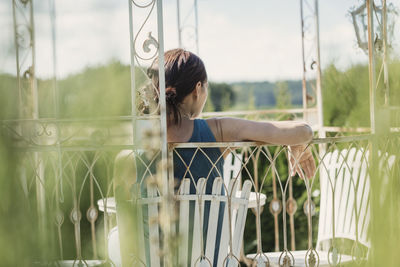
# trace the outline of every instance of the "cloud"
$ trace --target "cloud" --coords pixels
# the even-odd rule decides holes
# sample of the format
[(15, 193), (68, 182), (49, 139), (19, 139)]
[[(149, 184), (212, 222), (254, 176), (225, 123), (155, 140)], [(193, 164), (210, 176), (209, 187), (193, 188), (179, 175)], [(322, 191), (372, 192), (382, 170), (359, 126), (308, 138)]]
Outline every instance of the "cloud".
[[(200, 24), (200, 39), (201, 45), (200, 49), (201, 55), (205, 60), (209, 71), (209, 75), (211, 79), (220, 80), (256, 80), (275, 79), (293, 77), (299, 77), (301, 68), (301, 57), (300, 28), (298, 27), (296, 34), (288, 34), (279, 27), (274, 27), (277, 25), (259, 24), (250, 25), (247, 23), (242, 23), (242, 19), (234, 19), (225, 15), (208, 10), (202, 17)], [(295, 24), (292, 27), (299, 26)]]
[[(297, 79), (302, 77), (302, 62), (300, 17), (299, 4), (289, 4), (285, 1), (277, 2), (261, 1), (245, 4), (239, 2), (202, 0), (199, 4), (199, 30), (200, 54), (207, 67), (210, 79), (217, 81)], [(122, 0), (114, 1), (104, 0), (69, 1), (57, 1), (56, 39), (57, 49), (58, 75), (62, 77), (80, 70), (88, 65), (104, 64), (114, 58), (129, 65), (130, 61), (128, 1)], [(358, 1), (338, 0), (320, 2), (320, 23), (321, 61), (323, 66), (333, 61), (344, 68), (349, 65), (358, 62), (365, 62), (365, 56), (361, 50), (357, 48), (353, 27), (346, 15), (349, 7), (355, 5)], [(37, 62), (37, 72), (39, 76), (48, 76), (52, 74), (52, 40), (48, 1), (35, 1), (35, 19)], [(13, 52), (13, 33), (11, 1), (6, 2), (2, 1), (0, 5), (0, 24), (2, 31), (0, 38), (0, 71), (15, 72), (15, 56)], [(178, 43), (176, 8), (176, 1), (163, 1), (164, 11), (164, 42), (166, 50), (177, 47)], [(155, 13), (146, 25), (138, 39), (138, 50), (149, 31), (157, 38)], [(135, 22), (134, 28), (137, 32), (141, 25), (136, 22), (143, 22), (146, 14), (136, 12), (134, 16)], [(395, 0), (394, 3), (398, 5), (400, 0)], [(396, 38), (397, 46), (400, 38)]]

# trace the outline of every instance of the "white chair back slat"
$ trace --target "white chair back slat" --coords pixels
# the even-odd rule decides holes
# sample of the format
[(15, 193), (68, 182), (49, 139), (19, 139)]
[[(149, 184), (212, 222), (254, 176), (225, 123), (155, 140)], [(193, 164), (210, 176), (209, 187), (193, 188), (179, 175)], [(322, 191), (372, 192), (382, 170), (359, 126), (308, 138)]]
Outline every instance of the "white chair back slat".
[[(229, 217), (229, 206), (227, 202), (226, 201), (225, 206), (223, 224), (222, 226), (220, 246), (219, 255), (218, 259), (217, 266), (222, 266), (224, 260), (228, 254), (229, 241), (232, 237), (232, 233), (229, 233), (229, 220), (231, 220), (232, 224), (232, 230), (233, 232), (235, 227), (236, 221), (236, 210), (231, 207), (230, 214), (231, 212), (231, 217)], [(231, 199), (235, 198), (239, 185), (239, 181), (236, 179), (230, 179), (227, 187), (228, 189), (227, 196)]]
[(231, 179), (228, 184), (228, 190), (227, 195), (232, 198), (233, 197), (235, 197), (240, 183), (239, 182), (239, 181), (235, 179)]
[[(321, 249), (321, 243), (326, 240), (332, 239), (333, 235), (333, 227), (335, 227), (335, 238), (347, 238), (353, 240), (357, 240), (365, 246), (369, 246), (369, 242), (367, 236), (367, 230), (369, 222), (369, 193), (370, 187), (367, 166), (367, 162), (368, 154), (361, 149), (352, 148), (349, 150), (343, 149), (339, 154), (338, 150), (331, 152), (324, 159), (324, 164), (327, 166), (328, 170), (321, 169), (321, 173), (320, 182), (321, 190), (320, 213), (317, 249)], [(329, 178), (335, 190), (334, 209), (332, 209), (333, 205), (332, 198), (333, 194)], [(332, 225), (333, 210), (335, 218), (335, 226)]]
[(318, 236), (317, 249), (321, 249), (321, 244), (322, 240), (330, 239), (326, 234), (332, 231), (332, 213), (328, 211), (328, 207), (331, 208), (332, 206), (332, 187), (334, 183), (337, 172), (336, 168), (337, 164), (338, 154), (339, 156), (338, 150), (329, 153), (325, 156), (320, 164), (320, 186), (321, 190), (320, 207), (320, 214), (318, 232)]
[(221, 194), (221, 193), (223, 182), (222, 178), (217, 177), (214, 181), (212, 192), (212, 195), (216, 197), (211, 200), (210, 207), (210, 214), (208, 227), (207, 234), (206, 249), (205, 254), (206, 258), (210, 260), (211, 264), (213, 262), (214, 258), (216, 238), (215, 238), (217, 234), (218, 220), (216, 216), (218, 217), (220, 206), (220, 198), (217, 197), (222, 195)]
[[(188, 258), (189, 228), (189, 200), (182, 199), (180, 200), (179, 231), (180, 239), (181, 241), (179, 245), (179, 264), (182, 266), (187, 266), (188, 262)], [(180, 190), (179, 195), (190, 195), (190, 179), (183, 179)]]
[[(238, 210), (237, 211), (237, 218), (241, 218), (238, 220), (236, 220), (235, 228), (233, 236), (232, 251), (235, 256), (239, 259), (240, 257), (240, 252), (241, 244), (244, 232), (245, 223), (245, 219), (247, 215), (247, 204), (245, 205), (240, 205)], [(251, 181), (247, 180), (243, 183), (243, 185), (242, 190), (240, 198), (243, 199), (249, 199), (251, 189), (252, 185)]]
[[(237, 179), (230, 179), (228, 185), (228, 196), (231, 198), (236, 197), (236, 194), (238, 190), (240, 183), (241, 182)], [(237, 216), (237, 209), (233, 209), (232, 211), (231, 209), (231, 216), (232, 226), (231, 231), (232, 229), (231, 236), (233, 233), (235, 228)]]
[[(329, 187), (328, 184), (328, 179), (320, 179), (320, 206), (325, 205), (325, 207), (328, 203), (327, 202), (327, 196)], [(319, 169), (320, 177), (327, 176), (328, 174), (328, 169), (330, 160), (332, 156), (332, 153), (327, 153), (323, 158), (321, 161)], [(326, 222), (327, 218), (325, 213), (324, 215), (324, 211), (320, 209), (320, 215), (319, 217), (320, 225), (318, 229), (319, 233), (318, 236), (320, 236), (320, 233), (324, 232), (325, 230), (324, 228), (328, 222)], [(317, 242), (318, 246), (319, 242)], [(317, 247), (317, 249), (321, 249), (319, 248)]]
[(203, 244), (201, 241), (203, 233), (204, 206), (204, 201), (202, 197), (205, 193), (206, 185), (206, 179), (201, 177), (198, 181), (196, 191), (195, 209), (194, 216), (193, 234), (192, 245), (192, 250), (191, 266), (195, 266), (196, 261), (198, 261), (201, 254), (201, 251)]
[(121, 254), (119, 237), (118, 234), (118, 227), (115, 227), (111, 229), (108, 235), (108, 256), (115, 266), (122, 266)]
[(335, 213), (335, 232), (340, 232), (343, 225), (343, 220), (345, 211), (345, 207), (347, 200), (348, 189), (349, 190), (348, 186), (351, 175), (350, 174), (348, 168), (346, 155), (348, 154), (348, 150), (344, 148), (338, 156), (337, 169), (337, 177), (336, 175), (333, 181), (334, 183), (334, 189), (335, 201), (334, 205)]
[[(150, 257), (150, 263), (151, 267), (160, 267), (160, 253), (159, 249), (160, 249), (159, 226), (158, 219), (159, 221), (158, 202), (148, 204), (149, 237)], [(149, 198), (153, 198), (157, 197), (157, 190), (153, 185), (149, 185), (147, 189), (147, 193)]]
[(231, 218), (229, 218), (228, 207), (228, 203), (225, 202), (224, 215), (221, 232), (220, 246), (217, 264), (217, 266), (222, 266), (224, 260), (228, 253), (228, 248), (230, 235), (229, 230), (229, 224), (228, 220)]
[(241, 182), (241, 174), (242, 158), (242, 154), (237, 154), (234, 152), (232, 152), (228, 154), (224, 160), (224, 167), (223, 165), (224, 171), (224, 182), (227, 186), (228, 185), (230, 180), (233, 179), (238, 179), (240, 184)]
[[(354, 162), (351, 166), (353, 170), (352, 174), (353, 182), (350, 186), (351, 186), (351, 190), (352, 194), (351, 198), (353, 206), (348, 208), (347, 212), (351, 214), (351, 218), (347, 224), (345, 229), (343, 230), (343, 234), (349, 233), (348, 234), (353, 237), (352, 239), (358, 238), (356, 226), (358, 227), (360, 222), (365, 214), (360, 214), (361, 206), (367, 203), (362, 203), (363, 196), (365, 192), (364, 191), (366, 179), (366, 173), (363, 173), (362, 166), (361, 158), (362, 150), (358, 150), (354, 158)], [(352, 149), (356, 150), (355, 148)], [(359, 227), (358, 230), (360, 231)]]
[[(362, 166), (363, 156), (363, 152), (362, 150), (358, 150), (356, 154), (354, 159), (352, 176), (354, 177), (354, 189), (357, 193), (355, 200), (357, 202), (353, 205), (357, 206), (361, 205), (366, 207), (368, 203), (363, 203), (364, 196), (368, 197), (368, 192), (370, 191), (365, 191), (366, 187), (365, 178), (367, 174), (366, 173), (366, 169)], [(362, 214), (358, 208), (357, 211), (351, 213), (351, 219), (349, 220), (350, 224), (355, 225), (355, 223), (360, 215), (361, 214), (361, 218), (366, 215)], [(361, 210), (363, 209), (361, 206)], [(354, 200), (354, 195), (353, 198)]]
[(359, 218), (358, 223), (358, 233), (359, 241), (366, 246), (370, 247), (370, 241), (368, 237), (368, 233), (367, 229), (369, 225), (370, 219), (370, 181), (368, 171), (368, 166), (367, 162), (369, 155), (368, 150), (366, 153), (362, 153), (359, 151), (361, 164), (360, 170), (358, 190), (357, 199), (357, 205), (358, 210), (357, 210)]
[(354, 225), (351, 223), (354, 212), (354, 186), (357, 181), (357, 177), (353, 175), (354, 164), (354, 156), (357, 149), (353, 148), (349, 150), (345, 149), (341, 151), (341, 155), (340, 158), (343, 162), (342, 169), (343, 176), (339, 176), (337, 182), (341, 184), (341, 188), (336, 188), (336, 190), (340, 191), (340, 198), (336, 200), (338, 200), (340, 204), (337, 208), (337, 219), (336, 228), (338, 233), (344, 233)]

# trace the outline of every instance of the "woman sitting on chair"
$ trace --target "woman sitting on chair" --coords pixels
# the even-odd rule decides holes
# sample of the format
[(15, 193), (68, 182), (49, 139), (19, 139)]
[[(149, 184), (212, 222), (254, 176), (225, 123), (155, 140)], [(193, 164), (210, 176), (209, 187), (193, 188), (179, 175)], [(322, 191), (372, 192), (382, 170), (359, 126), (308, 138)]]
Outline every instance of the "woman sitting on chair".
[[(193, 53), (180, 49), (175, 49), (165, 52), (165, 72), (167, 115), (167, 141), (172, 143), (183, 142), (229, 142), (252, 141), (280, 145), (288, 145), (291, 152), (291, 166), (299, 166), (292, 169), (292, 176), (296, 172), (311, 179), (315, 173), (315, 163), (310, 149), (305, 146), (312, 138), (313, 134), (311, 128), (305, 122), (281, 121), (259, 122), (235, 118), (223, 118), (197, 119), (201, 113), (207, 98), (208, 90), (208, 83), (207, 74), (202, 60)], [(148, 168), (146, 159), (137, 160), (131, 152), (117, 155), (114, 171), (114, 190), (117, 203), (117, 216), (120, 235), (115, 227), (109, 235), (109, 256), (118, 267), (121, 262), (121, 253), (126, 264), (131, 264), (132, 239), (136, 235), (130, 225), (132, 206), (125, 201), (131, 197), (132, 185), (144, 185), (143, 180), (148, 172), (154, 172), (154, 164)], [(175, 150), (174, 157), (174, 176), (178, 182), (177, 189), (181, 180), (188, 177), (191, 181), (190, 194), (196, 194), (195, 186), (200, 178), (206, 178), (206, 194), (211, 194), (213, 182), (218, 177), (223, 177), (223, 149), (217, 148), (204, 148), (200, 150), (192, 148), (180, 148)], [(141, 110), (147, 113), (158, 105), (159, 88), (158, 77), (158, 63), (156, 59), (149, 69), (148, 74), (153, 83), (140, 93), (144, 101)], [(213, 218), (218, 218), (213, 266), (217, 266), (218, 250), (221, 236), (223, 212), (224, 208), (221, 203), (219, 214), (212, 214)], [(147, 239), (146, 244), (137, 244), (145, 248), (146, 253), (145, 260), (147, 266), (151, 256), (148, 248), (149, 240), (148, 218), (147, 209), (143, 205), (143, 234)], [(206, 202), (204, 206), (203, 234), (207, 233), (210, 204)], [(194, 204), (189, 208), (189, 236), (193, 231)], [(123, 251), (119, 249), (119, 237), (121, 238)]]
[[(291, 150), (291, 161), (293, 166), (294, 162), (298, 162), (296, 170), (291, 172), (293, 176), (297, 171), (304, 179), (304, 175), (309, 178), (313, 177), (316, 169), (314, 159), (310, 150), (306, 145), (312, 138), (313, 134), (311, 127), (305, 123), (292, 121), (281, 121), (259, 122), (242, 119), (225, 117), (221, 118), (197, 119), (200, 115), (207, 99), (208, 91), (208, 81), (205, 67), (201, 59), (193, 53), (180, 49), (175, 49), (165, 52), (165, 77), (167, 112), (167, 141), (172, 143), (187, 142), (229, 142), (252, 141), (280, 145), (288, 145)], [(223, 148), (203, 148), (199, 150), (192, 148), (179, 148), (174, 152), (174, 176), (178, 183), (188, 177), (191, 181), (190, 193), (195, 194), (196, 190), (195, 186), (199, 178), (203, 177), (207, 178), (206, 189), (206, 194), (211, 194), (213, 183), (216, 177), (223, 177)], [(155, 59), (147, 74), (152, 78), (153, 85), (159, 90), (158, 75), (158, 63)], [(220, 236), (217, 234), (221, 232), (223, 212), (218, 214), (218, 225), (215, 248), (219, 248)], [(209, 212), (209, 203), (205, 203), (204, 222), (208, 222)], [(159, 92), (153, 92), (154, 100), (157, 104)], [(218, 249), (215, 250), (213, 267), (218, 257)], [(194, 209), (192, 205), (189, 216), (193, 218)], [(207, 233), (207, 225), (204, 225), (203, 232)], [(225, 210), (221, 206), (220, 211)]]

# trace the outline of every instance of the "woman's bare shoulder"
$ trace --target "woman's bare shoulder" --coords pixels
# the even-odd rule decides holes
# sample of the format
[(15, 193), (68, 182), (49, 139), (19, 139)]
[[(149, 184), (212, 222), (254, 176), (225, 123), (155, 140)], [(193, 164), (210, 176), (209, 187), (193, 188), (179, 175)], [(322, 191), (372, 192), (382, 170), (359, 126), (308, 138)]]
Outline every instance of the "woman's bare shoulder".
[(220, 135), (219, 127), (218, 122), (219, 124), (218, 119), (220, 118), (215, 117), (211, 118), (208, 118), (204, 120), (207, 122), (208, 126), (213, 134), (217, 142), (223, 142), (223, 140), (221, 136)]

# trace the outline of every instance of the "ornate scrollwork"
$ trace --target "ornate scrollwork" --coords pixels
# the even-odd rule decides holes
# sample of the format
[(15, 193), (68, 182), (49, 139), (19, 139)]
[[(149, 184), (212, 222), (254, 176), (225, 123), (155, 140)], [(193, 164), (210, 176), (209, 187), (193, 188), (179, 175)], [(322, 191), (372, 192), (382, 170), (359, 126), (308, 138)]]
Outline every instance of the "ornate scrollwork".
[(96, 221), (98, 216), (98, 211), (96, 207), (92, 206), (87, 210), (87, 213), (86, 214), (88, 221), (92, 223)]
[[(203, 267), (211, 267), (212, 265), (211, 261), (206, 257), (203, 255), (199, 257), (195, 262), (194, 266)], [(226, 260), (225, 258), (225, 260), (224, 263)]]
[(42, 126), (40, 130), (39, 128), (36, 132), (36, 136), (44, 136), (42, 135), (51, 136), (53, 134), (52, 130), (48, 130), (48, 126), (50, 125), (44, 123), (42, 124), (37, 124)]
[(17, 45), (21, 48), (27, 49), (30, 48), (31, 44), (31, 30), (29, 25), (23, 24), (21, 24), (16, 26), (16, 39)]
[(340, 264), (341, 260), (341, 255), (336, 247), (337, 246), (331, 246), (328, 252), (328, 262), (330, 266), (338, 266)]
[(142, 260), (135, 255), (133, 254), (129, 255), (131, 256), (131, 265), (129, 266), (141, 266), (145, 267), (146, 265)]
[[(231, 253), (232, 254), (230, 254), (226, 257), (225, 258), (223, 262), (223, 266), (227, 266), (228, 261), (229, 262), (229, 266), (238, 266), (240, 265), (240, 261), (235, 255)], [(212, 266), (211, 262), (206, 258), (210, 265), (203, 264), (205, 265), (201, 266), (202, 267)]]
[(303, 210), (306, 215), (310, 214), (309, 213), (310, 208), (309, 205), (311, 206), (311, 216), (314, 216), (315, 214), (316, 207), (314, 202), (311, 199), (311, 203), (309, 204), (308, 200), (306, 200), (303, 205)]
[(82, 216), (80, 210), (76, 208), (72, 209), (72, 210), (70, 214), (70, 218), (71, 222), (75, 224), (75, 223), (79, 223), (81, 219)]
[(256, 267), (269, 267), (270, 265), (269, 266), (269, 261), (266, 260), (261, 257), (257, 258), (257, 259), (253, 261), (253, 265), (251, 266)]
[(363, 250), (363, 248), (358, 242), (354, 242), (354, 243), (352, 247), (351, 252), (352, 260), (356, 263), (360, 265), (362, 263), (365, 256), (365, 250)]
[(282, 204), (280, 200), (276, 198), (274, 199), (270, 202), (269, 210), (270, 209), (271, 214), (279, 214), (282, 210)]
[(196, 47), (197, 36), (196, 35), (196, 28), (192, 26), (185, 26), (181, 31), (182, 39), (184, 43), (184, 47), (187, 48), (192, 48)]
[[(135, 56), (139, 59), (146, 61), (152, 60), (153, 59), (157, 56), (158, 52), (158, 41), (151, 35), (151, 31), (149, 32), (147, 37), (143, 42), (141, 46), (138, 45), (138, 41), (143, 32), (145, 27), (148, 22), (150, 17), (154, 10), (155, 4), (155, 0), (152, 1), (144, 5), (139, 4), (134, 1), (132, 1), (137, 7), (142, 9), (149, 8), (151, 8), (150, 9), (146, 15), (144, 22), (143, 22), (135, 36), (133, 43), (133, 48)], [(155, 47), (155, 49), (150, 49), (151, 45)], [(136, 48), (142, 47), (142, 51)]]
[(143, 46), (143, 51), (150, 54), (151, 50), (150, 46), (154, 46), (157, 50), (158, 48), (158, 43), (156, 39), (152, 36), (152, 32), (149, 32), (148, 34), (148, 38), (144, 41)]
[(64, 220), (64, 215), (62, 211), (61, 210), (57, 210), (54, 218), (54, 221), (57, 226), (61, 226), (63, 224)]
[(297, 203), (295, 199), (293, 198), (289, 198), (286, 203), (286, 210), (289, 215), (294, 215), (294, 214), (297, 210)]
[(282, 267), (290, 267), (295, 265), (295, 260), (293, 255), (290, 251), (286, 250), (284, 250), (281, 254), (279, 258), (279, 266)]
[(154, 4), (155, 0), (151, 0), (146, 4), (141, 4), (137, 3), (140, 1), (131, 0), (134, 5), (140, 8), (146, 8), (153, 4)]
[(319, 266), (320, 262), (320, 259), (318, 253), (315, 249), (311, 248), (307, 250), (305, 257), (305, 266), (308, 267), (315, 267)]
[(23, 74), (23, 78), (26, 79), (31, 79), (29, 78), (33, 77), (34, 74), (32, 66), (30, 66)]

